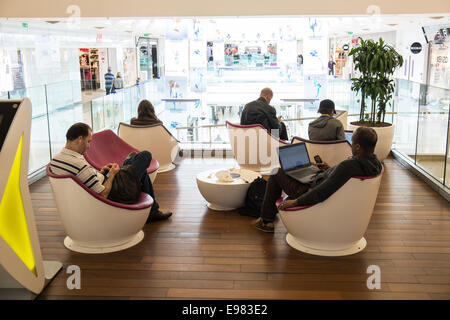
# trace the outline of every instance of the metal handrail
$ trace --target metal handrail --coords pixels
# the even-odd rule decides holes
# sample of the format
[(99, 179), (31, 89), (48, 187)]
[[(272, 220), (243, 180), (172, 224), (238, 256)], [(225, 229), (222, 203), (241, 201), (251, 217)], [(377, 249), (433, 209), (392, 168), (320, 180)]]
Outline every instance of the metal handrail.
[[(225, 127), (227, 125), (225, 124), (211, 124), (207, 125), (195, 126), (179, 127), (176, 127), (177, 130), (193, 129), (204, 128)], [(318, 118), (316, 117), (305, 117), (301, 118), (297, 118), (283, 119), (283, 121), (295, 121), (312, 120)], [(353, 116), (357, 116), (361, 115), (358, 113), (354, 113), (356, 114), (349, 114), (346, 116), (350, 117)], [(386, 114), (396, 114), (399, 112), (386, 112)]]

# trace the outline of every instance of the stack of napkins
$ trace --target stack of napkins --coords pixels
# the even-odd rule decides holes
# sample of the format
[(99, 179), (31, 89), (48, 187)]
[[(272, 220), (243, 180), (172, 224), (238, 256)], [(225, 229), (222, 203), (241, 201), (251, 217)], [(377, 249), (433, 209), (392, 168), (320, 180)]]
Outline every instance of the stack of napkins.
[(233, 182), (233, 178), (231, 176), (229, 171), (227, 170), (221, 170), (215, 173), (215, 174), (219, 182)]

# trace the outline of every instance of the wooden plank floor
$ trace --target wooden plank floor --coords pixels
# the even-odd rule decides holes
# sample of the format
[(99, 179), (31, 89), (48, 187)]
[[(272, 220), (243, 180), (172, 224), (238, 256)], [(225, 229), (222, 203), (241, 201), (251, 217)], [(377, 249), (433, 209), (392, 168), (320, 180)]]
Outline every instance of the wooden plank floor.
[[(450, 204), (392, 159), (385, 160), (385, 170), (373, 216), (365, 236), (369, 244), (363, 252), (348, 257), (320, 257), (301, 253), (289, 247), (285, 241), (286, 230), (279, 218), (275, 224), (276, 234), (267, 234), (253, 229), (250, 225), (252, 218), (240, 216), (236, 211), (216, 212), (209, 210), (196, 185), (195, 175), (203, 170), (222, 167), (228, 168), (234, 165), (234, 160), (186, 159), (172, 172), (158, 174), (155, 185), (157, 199), (163, 209), (170, 208), (174, 213), (172, 219), (145, 225), (145, 239), (137, 246), (121, 252), (97, 255), (80, 254), (70, 251), (63, 246), (64, 233), (47, 177), (30, 186), (44, 259), (62, 261), (65, 267), (75, 264), (81, 268), (81, 290), (69, 290), (66, 286), (68, 274), (63, 269), (38, 298), (43, 299), (288, 299), (450, 299)], [(369, 275), (365, 272), (370, 264), (381, 267), (381, 290), (369, 290), (365, 284)]]

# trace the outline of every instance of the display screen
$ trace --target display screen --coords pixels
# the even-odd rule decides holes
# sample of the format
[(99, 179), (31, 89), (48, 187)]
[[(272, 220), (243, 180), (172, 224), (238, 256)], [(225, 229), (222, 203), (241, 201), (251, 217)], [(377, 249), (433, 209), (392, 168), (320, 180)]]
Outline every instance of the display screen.
[(19, 103), (17, 102), (12, 102), (6, 101), (8, 102), (0, 102), (0, 152), (1, 152), (4, 142), (7, 136), (7, 134), (13, 121), (15, 115), (18, 109)]
[(293, 144), (285, 147), (281, 147), (278, 149), (281, 166), (284, 171), (288, 171), (294, 169), (309, 166), (310, 162), (305, 143), (296, 143), (298, 144)]
[(440, 44), (446, 42), (450, 42), (450, 24), (444, 24), (440, 25), (426, 26), (422, 27), (423, 32), (427, 41), (432, 41), (435, 43)]
[(345, 136), (347, 141), (348, 141), (351, 146), (352, 144), (352, 138), (353, 132), (345, 132)]

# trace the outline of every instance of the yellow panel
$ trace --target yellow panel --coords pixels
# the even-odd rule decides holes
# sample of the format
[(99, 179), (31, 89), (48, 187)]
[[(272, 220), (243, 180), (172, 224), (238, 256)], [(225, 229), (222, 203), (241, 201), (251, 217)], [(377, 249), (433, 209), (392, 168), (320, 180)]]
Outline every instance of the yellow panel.
[(13, 251), (17, 254), (27, 267), (37, 276), (35, 267), (36, 266), (31, 244), (20, 186), (20, 181), (21, 161), (23, 142), (23, 135), (22, 135), (14, 160), (2, 199), (0, 205), (0, 234)]

